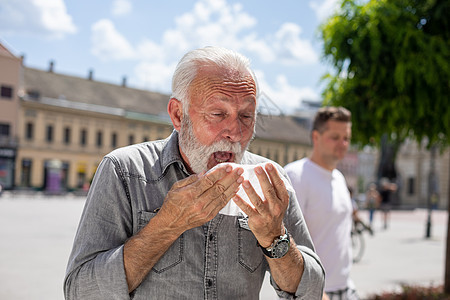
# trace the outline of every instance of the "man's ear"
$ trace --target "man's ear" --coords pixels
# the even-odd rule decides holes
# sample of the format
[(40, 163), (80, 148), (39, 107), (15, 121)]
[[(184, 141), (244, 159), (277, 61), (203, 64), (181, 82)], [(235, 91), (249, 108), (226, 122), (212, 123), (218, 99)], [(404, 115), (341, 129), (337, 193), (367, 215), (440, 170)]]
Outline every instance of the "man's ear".
[(181, 127), (181, 123), (183, 116), (182, 102), (175, 98), (171, 98), (169, 101), (168, 106), (168, 113), (170, 117), (175, 130), (179, 131)]
[(319, 131), (315, 130), (314, 129), (311, 133), (311, 140), (314, 145), (317, 139), (320, 134)]

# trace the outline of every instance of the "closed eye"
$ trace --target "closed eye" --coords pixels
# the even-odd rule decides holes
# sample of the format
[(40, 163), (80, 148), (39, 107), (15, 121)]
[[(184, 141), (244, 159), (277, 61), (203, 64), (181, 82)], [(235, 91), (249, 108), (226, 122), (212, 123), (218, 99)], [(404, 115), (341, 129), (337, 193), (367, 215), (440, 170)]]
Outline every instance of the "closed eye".
[(242, 122), (246, 125), (251, 125), (253, 123), (254, 119), (254, 115), (252, 114), (242, 114), (240, 117)]

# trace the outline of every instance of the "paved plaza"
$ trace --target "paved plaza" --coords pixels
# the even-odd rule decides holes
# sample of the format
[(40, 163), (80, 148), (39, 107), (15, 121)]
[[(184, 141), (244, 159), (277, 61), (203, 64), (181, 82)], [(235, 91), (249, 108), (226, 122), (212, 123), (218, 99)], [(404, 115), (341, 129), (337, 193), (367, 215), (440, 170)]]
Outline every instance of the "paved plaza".
[[(17, 195), (5, 193), (0, 199), (0, 299), (28, 300), (55, 299), (63, 299), (62, 284), (66, 266), (72, 243), (84, 203), (84, 198), (69, 196)], [(447, 211), (434, 211), (432, 215), (432, 237), (425, 240), (426, 210), (417, 209), (412, 211), (396, 211), (392, 213), (390, 227), (386, 230), (382, 230), (381, 215), (375, 215), (375, 236), (366, 235), (366, 251), (361, 261), (353, 266), (352, 277), (363, 299), (372, 293), (399, 289), (400, 285), (405, 283), (429, 286), (443, 284), (447, 221)], [(260, 295), (262, 299), (277, 299), (270, 286), (266, 281)], [(361, 216), (366, 217), (364, 210)]]

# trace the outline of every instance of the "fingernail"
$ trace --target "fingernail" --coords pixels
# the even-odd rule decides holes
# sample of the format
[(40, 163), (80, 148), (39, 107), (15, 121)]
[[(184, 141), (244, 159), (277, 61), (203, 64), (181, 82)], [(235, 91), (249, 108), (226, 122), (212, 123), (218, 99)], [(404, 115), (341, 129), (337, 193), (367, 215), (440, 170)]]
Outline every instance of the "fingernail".
[(237, 179), (237, 183), (241, 184), (243, 182), (244, 178), (241, 176)]
[(268, 165), (267, 163), (267, 168), (268, 170), (272, 170), (273, 169), (273, 165), (269, 163)]
[(244, 181), (242, 185), (246, 188), (250, 188), (251, 185), (250, 184), (248, 181)]
[(233, 169), (231, 165), (227, 165), (226, 170), (226, 172), (231, 172)]
[(245, 171), (241, 168), (238, 168), (237, 174), (240, 175), (242, 175), (244, 172)]
[(262, 174), (263, 171), (261, 167), (260, 168), (259, 166), (255, 168), (255, 172), (258, 174)]

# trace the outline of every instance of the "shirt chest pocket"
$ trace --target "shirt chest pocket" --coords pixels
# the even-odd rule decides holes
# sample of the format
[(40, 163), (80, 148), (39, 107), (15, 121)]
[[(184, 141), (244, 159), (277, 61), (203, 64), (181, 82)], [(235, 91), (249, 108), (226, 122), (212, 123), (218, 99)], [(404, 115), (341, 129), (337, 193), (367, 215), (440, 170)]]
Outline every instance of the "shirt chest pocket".
[(238, 228), (238, 254), (239, 264), (252, 273), (260, 267), (264, 259), (263, 253), (262, 252), (253, 233), (249, 229), (245, 219), (240, 217), (237, 222)]
[[(162, 273), (176, 266), (182, 262), (183, 258), (183, 253), (184, 237), (185, 236), (181, 235), (162, 256), (157, 263), (153, 266), (152, 270), (157, 273)], [(155, 212), (139, 211), (138, 216), (138, 231), (145, 227), (149, 222), (156, 214)]]

